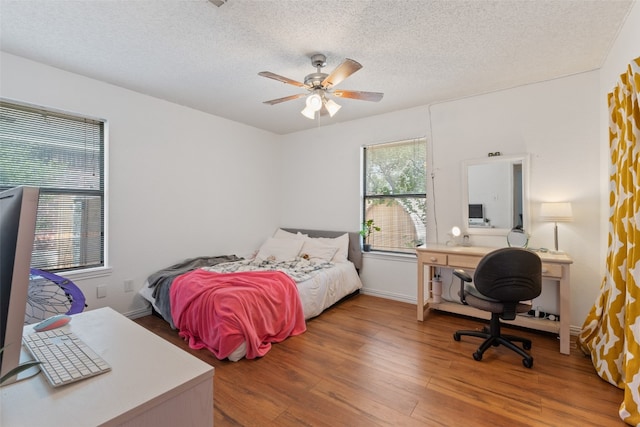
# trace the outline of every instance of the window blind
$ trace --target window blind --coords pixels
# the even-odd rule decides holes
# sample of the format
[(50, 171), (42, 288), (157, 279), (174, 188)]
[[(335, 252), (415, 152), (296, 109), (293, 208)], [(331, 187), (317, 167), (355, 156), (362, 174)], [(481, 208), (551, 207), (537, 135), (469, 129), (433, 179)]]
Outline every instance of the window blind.
[(415, 247), (425, 243), (426, 237), (426, 138), (413, 139), (381, 144), (365, 146), (363, 150), (363, 215), (364, 221), (371, 219), (382, 229), (378, 232), (374, 232), (370, 238), (373, 249), (400, 252), (412, 252)]
[(40, 187), (40, 193), (32, 267), (54, 271), (95, 267), (104, 265), (104, 122), (97, 120), (4, 101), (0, 101), (0, 190), (22, 185)]

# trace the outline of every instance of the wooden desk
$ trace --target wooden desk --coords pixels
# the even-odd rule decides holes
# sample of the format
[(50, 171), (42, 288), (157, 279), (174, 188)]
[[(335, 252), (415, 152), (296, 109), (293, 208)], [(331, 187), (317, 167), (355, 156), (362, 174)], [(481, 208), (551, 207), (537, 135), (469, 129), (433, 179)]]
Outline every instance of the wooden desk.
[[(423, 322), (425, 318), (425, 311), (430, 308), (470, 316), (489, 319), (491, 314), (459, 303), (444, 301), (440, 303), (434, 303), (431, 299), (431, 278), (435, 275), (435, 268), (462, 268), (468, 270), (474, 270), (482, 257), (497, 248), (432, 245), (426, 245), (416, 249), (417, 255), (418, 276), (417, 291), (417, 319)], [(519, 316), (513, 321), (506, 322), (516, 325), (547, 332), (558, 333), (560, 338), (560, 353), (569, 354), (571, 309), (570, 304), (570, 265), (573, 261), (566, 254), (554, 254), (537, 252), (542, 261), (543, 278), (557, 282), (559, 286), (559, 311), (560, 321), (556, 322), (544, 319), (531, 318)], [(425, 293), (425, 267), (428, 267), (427, 278), (427, 287)]]
[[(3, 427), (42, 426), (52, 427), (93, 426), (213, 426), (213, 382), (214, 368), (143, 328), (110, 308), (102, 308), (74, 315), (72, 321), (64, 327), (73, 331), (111, 365), (112, 371), (79, 382), (56, 388), (50, 387), (42, 373), (13, 384), (0, 388), (0, 423)], [(24, 333), (30, 333), (33, 327), (27, 326)]]

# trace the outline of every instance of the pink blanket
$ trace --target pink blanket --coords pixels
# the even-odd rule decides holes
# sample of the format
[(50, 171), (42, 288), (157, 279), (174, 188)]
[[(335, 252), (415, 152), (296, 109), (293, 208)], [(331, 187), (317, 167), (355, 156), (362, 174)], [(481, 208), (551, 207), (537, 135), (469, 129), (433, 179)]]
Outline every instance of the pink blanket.
[(176, 277), (170, 289), (171, 313), (176, 327), (179, 331), (180, 336), (189, 341), (189, 346), (194, 349), (207, 348), (219, 359), (226, 359), (242, 342), (246, 341), (246, 357), (250, 359), (262, 356), (269, 351), (273, 342), (281, 342), (289, 336), (302, 334), (306, 329), (302, 307), (295, 282), (284, 273), (277, 271), (266, 271), (227, 273), (211, 272), (200, 269)]

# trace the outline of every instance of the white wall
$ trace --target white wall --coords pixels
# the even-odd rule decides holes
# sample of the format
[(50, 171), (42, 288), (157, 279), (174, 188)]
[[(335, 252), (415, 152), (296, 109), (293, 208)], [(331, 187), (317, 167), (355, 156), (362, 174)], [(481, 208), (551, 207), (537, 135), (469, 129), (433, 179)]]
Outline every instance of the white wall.
[[(429, 135), (428, 107), (420, 107), (351, 122), (325, 126), (283, 136), (281, 142), (282, 172), (281, 185), (283, 189), (281, 216), (281, 223), (286, 226), (345, 231), (358, 231), (360, 227), (360, 191), (361, 185), (360, 166), (361, 146), (369, 144), (386, 142)], [(364, 254), (362, 277), (367, 292), (381, 296), (415, 303), (417, 272), (414, 256), (409, 262), (399, 262), (393, 258), (371, 254)]]
[[(90, 309), (109, 305), (122, 313), (134, 315), (148, 306), (136, 293), (124, 293), (124, 280), (132, 279), (136, 288), (141, 287), (148, 275), (159, 269), (193, 256), (235, 253), (244, 254), (253, 251), (278, 224), (277, 199), (279, 159), (277, 155), (276, 135), (217, 117), (10, 55), (2, 52), (1, 61), (0, 95), (6, 98), (107, 119), (109, 135), (108, 170), (108, 265), (111, 269), (109, 274), (94, 274), (89, 277), (68, 275), (85, 293)], [(107, 298), (97, 299), (95, 287), (107, 285)]]
[(280, 153), (282, 161), (281, 181), (283, 202), (281, 213), (281, 222), (287, 225), (311, 228), (332, 228), (338, 230), (358, 231), (360, 227), (360, 203), (359, 199), (361, 183), (360, 168), (361, 147), (367, 144), (390, 141), (427, 135), (427, 107), (413, 109), (350, 122), (324, 126), (287, 135), (281, 136)]
[[(504, 154), (529, 153), (531, 157), (530, 190), (532, 218), (531, 247), (553, 247), (553, 224), (537, 222), (537, 211), (541, 201), (572, 201), (575, 221), (560, 225), (560, 244), (574, 259), (572, 273), (573, 325), (580, 325), (599, 287), (600, 275), (597, 266), (599, 251), (599, 206), (598, 73), (594, 71), (564, 78), (439, 104), (316, 129), (286, 136), (282, 139), (283, 173), (283, 200), (282, 223), (321, 228), (329, 227), (358, 230), (360, 166), (359, 150), (362, 145), (427, 135), (435, 189), (435, 219), (432, 199), (428, 227), (428, 241), (444, 243), (452, 226), (462, 224), (461, 164), (463, 160), (487, 157), (488, 152), (500, 151)], [(416, 301), (416, 261), (372, 254), (366, 256), (363, 271), (365, 292), (412, 302)], [(506, 237), (471, 236), (472, 245), (506, 246)], [(540, 300), (544, 310), (557, 310), (557, 298)], [(588, 305), (582, 300), (587, 295)]]
[[(486, 157), (488, 152), (498, 151), (507, 154), (530, 153), (529, 189), (531, 228), (530, 248), (553, 248), (553, 224), (539, 221), (540, 203), (546, 201), (568, 201), (573, 204), (574, 222), (559, 224), (559, 246), (575, 260), (572, 269), (572, 326), (581, 324), (599, 286), (600, 278), (598, 267), (599, 241), (598, 231), (600, 195), (599, 191), (598, 88), (598, 75), (596, 71), (437, 105), (432, 108), (433, 135), (436, 157), (436, 172), (438, 176), (436, 191), (442, 228), (446, 231), (454, 225), (461, 223), (460, 217), (449, 214), (462, 211), (460, 194), (452, 190), (459, 187), (461, 176), (459, 164), (462, 159)], [(493, 238), (471, 235), (471, 244), (505, 247), (506, 241), (503, 236)], [(557, 301), (549, 300), (546, 294), (538, 302), (544, 311), (557, 312)], [(586, 296), (588, 303), (581, 301)]]

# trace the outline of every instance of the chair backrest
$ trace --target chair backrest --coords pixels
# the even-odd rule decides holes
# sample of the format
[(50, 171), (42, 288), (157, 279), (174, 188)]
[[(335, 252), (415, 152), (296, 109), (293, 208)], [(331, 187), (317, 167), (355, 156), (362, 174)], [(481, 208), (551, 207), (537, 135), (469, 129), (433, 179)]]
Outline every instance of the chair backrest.
[(542, 270), (540, 257), (534, 252), (519, 248), (503, 248), (491, 252), (483, 257), (476, 268), (474, 276), (474, 285), (479, 292), (487, 297), (506, 302), (513, 302), (529, 300), (538, 297), (541, 292)]

